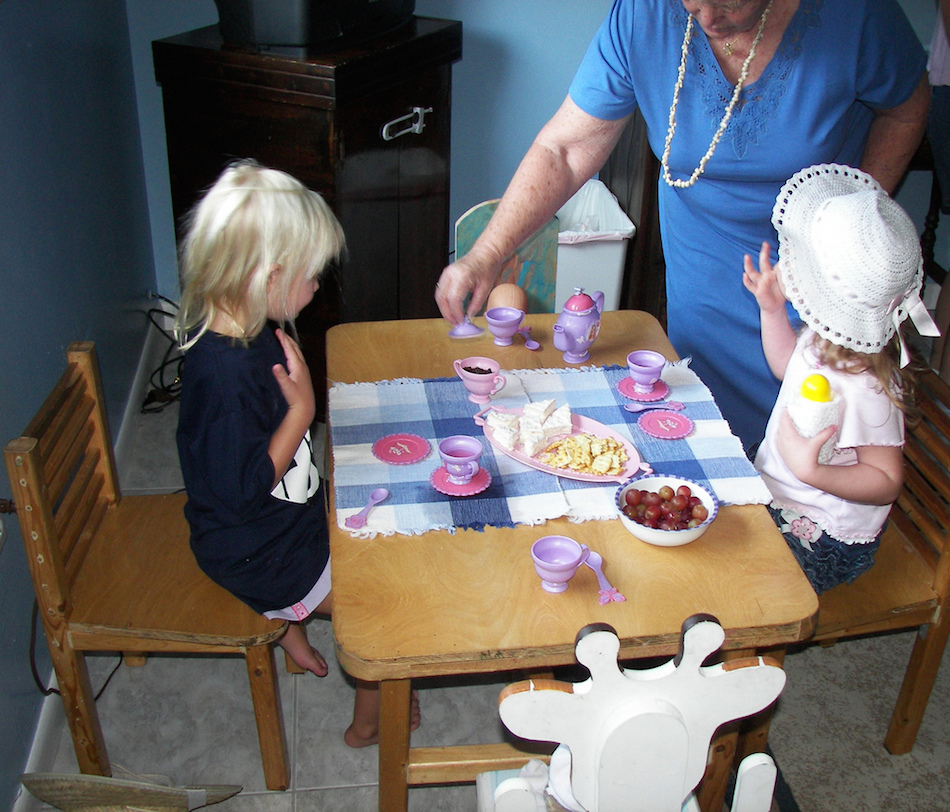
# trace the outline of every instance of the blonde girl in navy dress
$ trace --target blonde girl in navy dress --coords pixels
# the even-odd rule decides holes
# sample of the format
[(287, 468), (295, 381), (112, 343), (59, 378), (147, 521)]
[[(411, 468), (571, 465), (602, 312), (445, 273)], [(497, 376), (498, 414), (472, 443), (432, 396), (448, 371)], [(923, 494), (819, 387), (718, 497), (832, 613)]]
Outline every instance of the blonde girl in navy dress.
[[(332, 604), (328, 534), (323, 487), (312, 457), (311, 425), (315, 416), (315, 396), (307, 364), (295, 339), (294, 319), (315, 295), (323, 269), (345, 248), (343, 230), (322, 197), (285, 173), (245, 161), (228, 167), (190, 214), (181, 250), (182, 300), (175, 331), (185, 353), (177, 443), (188, 499), (185, 511), (191, 530), (191, 547), (204, 573), (264, 616), (291, 621), (280, 645), (299, 666), (321, 677), (329, 673), (326, 661), (308, 642), (304, 621), (312, 614), (330, 615)], [(364, 746), (378, 741), (378, 685), (358, 681), (352, 723), (343, 736), (350, 746)]]

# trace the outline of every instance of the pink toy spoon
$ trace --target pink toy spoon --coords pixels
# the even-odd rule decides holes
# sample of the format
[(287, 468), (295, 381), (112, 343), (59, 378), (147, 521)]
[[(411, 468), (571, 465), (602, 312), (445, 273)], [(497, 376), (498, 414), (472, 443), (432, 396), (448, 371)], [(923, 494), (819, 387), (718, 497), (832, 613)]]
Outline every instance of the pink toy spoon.
[(627, 403), (623, 404), (623, 408), (628, 412), (637, 413), (653, 409), (662, 409), (676, 411), (681, 411), (685, 409), (685, 405), (681, 402), (675, 401), (659, 401), (647, 403)]
[(612, 587), (604, 575), (602, 569), (603, 563), (603, 559), (601, 555), (591, 550), (585, 563), (593, 570), (597, 578), (599, 586), (599, 603), (602, 605), (612, 602), (623, 602), (627, 599), (616, 588)]
[(348, 528), (357, 529), (361, 528), (366, 525), (368, 513), (373, 507), (387, 498), (390, 494), (389, 490), (381, 487), (372, 491), (364, 508), (358, 513), (345, 519), (345, 524)]

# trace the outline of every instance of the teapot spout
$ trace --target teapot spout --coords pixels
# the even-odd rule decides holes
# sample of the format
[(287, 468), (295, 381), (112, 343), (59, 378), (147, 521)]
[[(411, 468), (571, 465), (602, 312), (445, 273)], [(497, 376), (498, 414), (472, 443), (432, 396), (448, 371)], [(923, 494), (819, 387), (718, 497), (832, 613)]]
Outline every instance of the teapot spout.
[(592, 297), (594, 300), (596, 309), (598, 313), (602, 313), (604, 308), (605, 297), (604, 293), (600, 291), (596, 291)]

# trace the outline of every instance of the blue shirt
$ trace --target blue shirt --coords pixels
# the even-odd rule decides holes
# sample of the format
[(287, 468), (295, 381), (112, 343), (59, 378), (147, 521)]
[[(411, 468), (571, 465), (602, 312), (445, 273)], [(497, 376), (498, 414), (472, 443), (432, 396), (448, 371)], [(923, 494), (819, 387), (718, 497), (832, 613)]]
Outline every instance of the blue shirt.
[[(692, 357), (692, 366), (711, 389), (726, 419), (748, 449), (760, 440), (779, 388), (761, 349), (758, 305), (742, 283), (743, 254), (757, 258), (761, 242), (778, 243), (769, 219), (780, 186), (799, 169), (828, 161), (858, 166), (875, 110), (898, 106), (909, 98), (926, 70), (924, 51), (896, 0), (802, 0), (775, 55), (757, 80), (745, 88), (721, 141), (702, 175), (689, 189), (673, 189), (661, 178), (659, 184), (660, 223), (666, 266), (668, 333), (679, 355)], [(657, 157), (662, 154), (688, 17), (681, 0), (617, 0), (593, 41), (569, 89), (572, 100), (586, 113), (608, 121), (622, 118), (638, 107), (646, 123), (650, 145)], [(733, 93), (701, 28), (694, 23), (669, 163), (673, 178), (688, 179), (707, 149)]]

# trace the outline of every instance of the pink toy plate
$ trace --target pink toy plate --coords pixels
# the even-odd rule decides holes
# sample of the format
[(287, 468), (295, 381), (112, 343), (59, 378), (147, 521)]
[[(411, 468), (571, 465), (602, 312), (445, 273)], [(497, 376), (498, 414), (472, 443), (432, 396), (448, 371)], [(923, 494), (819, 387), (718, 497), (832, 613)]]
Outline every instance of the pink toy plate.
[(397, 465), (405, 465), (414, 463), (426, 458), (430, 451), (430, 445), (428, 441), (417, 435), (405, 433), (400, 433), (386, 436), (377, 441), (372, 448), (373, 455), (385, 463)]
[(692, 432), (694, 425), (690, 419), (684, 415), (673, 411), (665, 410), (655, 410), (644, 414), (638, 419), (638, 424), (647, 434), (660, 439), (668, 439), (672, 440), (685, 438)]
[[(475, 415), (475, 423), (482, 427), (486, 437), (494, 447), (511, 458), (537, 470), (570, 479), (597, 483), (624, 482), (634, 476), (639, 472), (652, 473), (651, 467), (641, 460), (639, 453), (629, 440), (600, 422), (572, 413), (573, 435), (586, 433), (601, 437), (609, 437), (623, 445), (628, 457), (624, 470), (618, 475), (597, 475), (581, 473), (565, 468), (556, 468), (546, 464), (517, 450), (509, 450), (495, 440), (492, 430), (481, 416), (487, 409)], [(522, 410), (492, 406), (496, 411), (520, 415)]]
[(651, 392), (647, 393), (640, 393), (636, 391), (634, 381), (629, 377), (625, 377), (618, 383), (617, 388), (621, 395), (629, 399), (644, 402), (651, 402), (663, 399), (669, 394), (669, 386), (662, 380), (657, 382)]
[(492, 481), (489, 472), (484, 468), (480, 468), (477, 474), (467, 483), (463, 485), (458, 485), (450, 481), (445, 466), (440, 466), (430, 475), (430, 483), (438, 492), (451, 496), (471, 496), (482, 492), (488, 488)]

